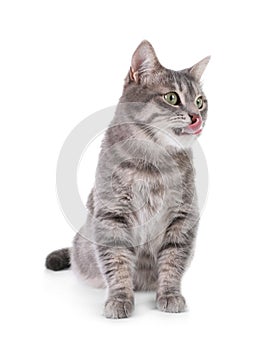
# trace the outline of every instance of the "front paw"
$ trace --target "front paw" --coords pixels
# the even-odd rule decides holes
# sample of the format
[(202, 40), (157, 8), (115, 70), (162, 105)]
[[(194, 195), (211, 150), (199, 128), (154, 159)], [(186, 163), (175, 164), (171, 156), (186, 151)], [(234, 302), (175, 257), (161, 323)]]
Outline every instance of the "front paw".
[(160, 311), (174, 313), (184, 312), (186, 309), (186, 303), (184, 297), (180, 294), (176, 295), (172, 294), (170, 295), (162, 295), (158, 296), (156, 301), (157, 307)]
[(106, 318), (118, 319), (122, 318), (126, 318), (130, 317), (134, 308), (134, 304), (133, 300), (117, 297), (111, 297), (109, 298), (108, 298), (105, 304), (104, 314)]

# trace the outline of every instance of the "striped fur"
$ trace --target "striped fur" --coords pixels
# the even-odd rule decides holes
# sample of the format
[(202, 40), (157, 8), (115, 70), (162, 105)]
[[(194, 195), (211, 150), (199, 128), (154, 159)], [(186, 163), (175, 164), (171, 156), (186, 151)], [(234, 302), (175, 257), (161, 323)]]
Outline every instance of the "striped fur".
[[(72, 268), (90, 282), (96, 281), (97, 286), (108, 286), (108, 296), (105, 306), (105, 316), (109, 318), (122, 318), (130, 316), (134, 307), (134, 290), (157, 290), (157, 309), (168, 312), (181, 312), (185, 310), (185, 300), (181, 294), (181, 279), (192, 255), (199, 217), (198, 213), (191, 145), (196, 136), (192, 135), (182, 135), (176, 131), (191, 123), (190, 113), (201, 114), (204, 126), (207, 114), (207, 102), (199, 81), (201, 75), (208, 62), (208, 58), (189, 69), (176, 72), (162, 67), (158, 60), (150, 43), (144, 41), (134, 53), (131, 68), (125, 80), (124, 90), (112, 122), (105, 134), (97, 168), (95, 185), (88, 199), (88, 216), (85, 224), (76, 235), (71, 253)], [(171, 91), (177, 92), (182, 103), (178, 106), (169, 105), (162, 96)], [(199, 111), (195, 104), (195, 100), (198, 95), (204, 96), (204, 108)]]

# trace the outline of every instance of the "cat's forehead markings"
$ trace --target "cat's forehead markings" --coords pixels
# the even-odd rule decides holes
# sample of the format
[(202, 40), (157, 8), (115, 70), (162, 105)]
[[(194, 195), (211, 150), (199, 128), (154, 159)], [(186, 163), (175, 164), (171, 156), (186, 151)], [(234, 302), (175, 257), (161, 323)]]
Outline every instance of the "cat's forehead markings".
[(193, 81), (186, 77), (183, 77), (183, 79), (185, 83), (185, 89), (186, 87), (185, 91), (187, 95), (188, 94), (190, 97), (195, 96), (199, 93), (198, 87), (196, 85)]
[(182, 80), (180, 77), (178, 80), (178, 85), (181, 92), (183, 92), (183, 85)]
[(174, 81), (175, 88), (177, 91), (181, 93), (183, 90), (183, 88), (180, 80), (179, 78), (177, 82), (176, 75), (176, 73), (172, 72), (173, 77)]
[(185, 88), (185, 84), (184, 87), (181, 81), (181, 79), (182, 78), (178, 77), (178, 82), (176, 78), (176, 73), (172, 72), (173, 78), (174, 80), (175, 90), (178, 94), (180, 97), (181, 101), (185, 104), (185, 92), (186, 94)]

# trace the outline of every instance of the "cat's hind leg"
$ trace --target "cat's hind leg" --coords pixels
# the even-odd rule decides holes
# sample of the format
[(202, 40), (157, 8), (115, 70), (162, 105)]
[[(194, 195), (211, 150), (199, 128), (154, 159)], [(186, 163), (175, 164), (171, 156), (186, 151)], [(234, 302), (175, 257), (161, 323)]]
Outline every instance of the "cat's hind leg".
[(106, 285), (105, 281), (99, 267), (95, 253), (95, 243), (92, 242), (80, 233), (77, 233), (74, 239), (73, 246), (71, 254), (71, 264), (72, 268), (76, 275), (80, 276), (83, 280), (87, 281), (90, 286), (97, 288), (104, 288)]
[(137, 291), (153, 291), (157, 289), (157, 285), (158, 273), (155, 259), (154, 258), (148, 251), (149, 250), (142, 250), (137, 254), (136, 269), (135, 267), (134, 280), (133, 278), (134, 284), (134, 290)]

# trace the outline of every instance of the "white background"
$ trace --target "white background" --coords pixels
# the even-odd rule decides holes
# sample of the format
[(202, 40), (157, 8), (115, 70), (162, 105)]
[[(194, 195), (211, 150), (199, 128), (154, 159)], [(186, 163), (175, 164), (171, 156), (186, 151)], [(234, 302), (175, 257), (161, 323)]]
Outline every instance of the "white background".
[[(1, 340), (3, 349), (91, 349), (105, 346), (109, 349), (162, 348), (195, 349), (265, 349), (264, 334), (264, 245), (264, 134), (265, 130), (264, 97), (264, 13), (262, 1), (131, 1), (11, 1), (0, 1), (0, 42), (1, 184), (0, 196), (1, 200)], [(190, 312), (178, 315), (163, 314), (155, 310), (154, 294), (136, 294), (136, 311), (130, 320), (105, 320), (101, 313), (106, 291), (90, 289), (75, 278), (71, 271), (53, 273), (44, 269), (45, 257), (51, 250), (70, 245), (74, 234), (62, 215), (56, 198), (55, 175), (57, 158), (64, 140), (76, 124), (93, 112), (115, 104), (121, 95), (123, 80), (129, 68), (131, 54), (143, 38), (152, 42), (163, 65), (177, 70), (190, 66), (211, 53), (212, 58), (204, 77), (204, 88), (209, 101), (209, 120), (200, 141), (208, 161), (210, 184), (208, 200), (202, 217), (194, 260), (184, 279), (183, 290)], [(87, 165), (87, 184), (84, 176), (80, 175), (82, 197), (88, 194), (94, 174), (97, 157), (97, 147)]]

